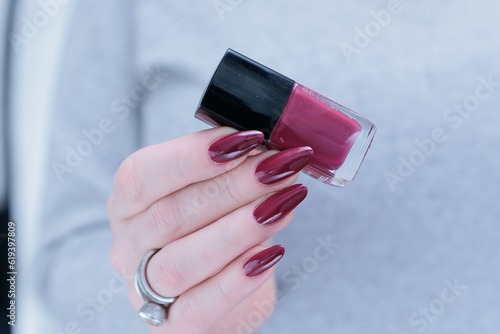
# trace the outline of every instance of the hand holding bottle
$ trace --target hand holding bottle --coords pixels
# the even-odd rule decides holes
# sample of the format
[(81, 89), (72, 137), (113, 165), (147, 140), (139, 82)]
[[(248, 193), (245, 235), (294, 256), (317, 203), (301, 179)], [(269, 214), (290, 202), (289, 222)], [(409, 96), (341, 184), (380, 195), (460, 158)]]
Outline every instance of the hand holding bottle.
[[(161, 328), (150, 326), (152, 333), (215, 333), (234, 332), (256, 308), (256, 301), (273, 305), (275, 293), (273, 266), (285, 254), (282, 246), (269, 247), (268, 240), (291, 222), (294, 208), (306, 197), (307, 189), (304, 185), (293, 185), (297, 178), (296, 173), (308, 163), (313, 153), (309, 147), (292, 148), (281, 152), (273, 151), (258, 152), (254, 150), (262, 143), (264, 136), (260, 131), (235, 132), (232, 128), (223, 127), (194, 133), (178, 139), (141, 149), (126, 159), (116, 173), (114, 190), (108, 201), (108, 211), (113, 237), (111, 260), (114, 267), (129, 283), (129, 300), (137, 311), (145, 303), (135, 290), (133, 280), (141, 259), (151, 250), (158, 250), (147, 263), (145, 274), (148, 283), (157, 295), (168, 297), (179, 297), (168, 308), (168, 316)], [(269, 317), (272, 312), (271, 306), (269, 314), (263, 314), (263, 318)]]

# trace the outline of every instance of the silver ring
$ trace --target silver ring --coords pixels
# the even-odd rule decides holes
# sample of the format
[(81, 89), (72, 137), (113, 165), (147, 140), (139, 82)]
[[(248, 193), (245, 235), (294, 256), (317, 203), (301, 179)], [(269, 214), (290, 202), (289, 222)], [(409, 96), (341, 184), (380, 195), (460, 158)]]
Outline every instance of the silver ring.
[(135, 280), (134, 280), (136, 291), (146, 303), (142, 307), (139, 311), (138, 314), (142, 321), (154, 326), (161, 326), (168, 315), (168, 308), (176, 299), (176, 297), (164, 297), (157, 294), (150, 286), (146, 276), (146, 268), (149, 261), (152, 256), (160, 250), (155, 249), (148, 252), (141, 261), (135, 276)]

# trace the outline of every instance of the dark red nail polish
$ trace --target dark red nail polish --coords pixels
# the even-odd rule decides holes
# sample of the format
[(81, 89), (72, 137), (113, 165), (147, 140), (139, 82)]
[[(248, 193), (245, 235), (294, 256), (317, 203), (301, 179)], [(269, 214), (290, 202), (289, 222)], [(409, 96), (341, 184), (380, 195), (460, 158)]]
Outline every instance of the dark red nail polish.
[(298, 147), (279, 152), (263, 160), (257, 165), (255, 173), (260, 183), (268, 185), (276, 183), (285, 179), (298, 172), (307, 165), (307, 164), (311, 159), (313, 155), (313, 150), (309, 147)]
[(255, 220), (262, 225), (269, 225), (274, 223), (289, 213), (299, 205), (307, 196), (307, 187), (301, 184), (297, 184), (286, 188), (269, 197), (256, 208), (253, 213)]
[(215, 163), (224, 163), (238, 158), (250, 152), (262, 143), (264, 139), (264, 135), (259, 131), (252, 130), (250, 131), (246, 131), (236, 132), (221, 138), (211, 144), (208, 150), (209, 156)]
[(325, 97), (281, 74), (229, 48), (216, 70), (199, 104), (196, 117), (214, 126), (230, 126), (239, 130), (259, 130), (265, 134), (265, 147), (282, 151), (291, 148), (309, 146), (314, 150), (314, 156), (302, 170), (304, 172), (327, 184), (342, 186), (350, 182), (356, 174), (370, 146), (376, 130), (375, 126), (365, 118), (353, 111)]
[(285, 250), (283, 246), (279, 245), (275, 245), (258, 253), (253, 256), (244, 264), (243, 269), (244, 274), (249, 277), (253, 277), (258, 275), (272, 267), (284, 256)]

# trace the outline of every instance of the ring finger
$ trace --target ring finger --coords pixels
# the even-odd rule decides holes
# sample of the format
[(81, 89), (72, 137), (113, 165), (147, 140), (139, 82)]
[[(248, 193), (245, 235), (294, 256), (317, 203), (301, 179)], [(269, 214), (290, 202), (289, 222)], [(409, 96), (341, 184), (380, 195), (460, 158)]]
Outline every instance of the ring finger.
[[(270, 282), (276, 263), (284, 256), (284, 247), (277, 245), (268, 248), (263, 245), (258, 245), (249, 250), (230, 263), (225, 268), (202, 283), (190, 289), (177, 298), (175, 302), (169, 307), (167, 321), (160, 327), (150, 327), (151, 333), (205, 333), (214, 328), (218, 321), (239, 308), (254, 307), (255, 300), (248, 300), (245, 306), (244, 302), (266, 284), (275, 284)], [(274, 295), (265, 293), (257, 295), (260, 304), (265, 303), (269, 312), (271, 312), (274, 304)], [(129, 298), (137, 310), (145, 303), (133, 289), (129, 289)]]
[(183, 238), (175, 241), (165, 247), (152, 257), (147, 268), (147, 277), (153, 289), (159, 294), (165, 296), (176, 296), (205, 280), (220, 270), (250, 248), (263, 242), (271, 237), (285, 227), (292, 220), (292, 211), (307, 196), (307, 188), (303, 185), (293, 185), (265, 199), (247, 205), (235, 211), (202, 229)]

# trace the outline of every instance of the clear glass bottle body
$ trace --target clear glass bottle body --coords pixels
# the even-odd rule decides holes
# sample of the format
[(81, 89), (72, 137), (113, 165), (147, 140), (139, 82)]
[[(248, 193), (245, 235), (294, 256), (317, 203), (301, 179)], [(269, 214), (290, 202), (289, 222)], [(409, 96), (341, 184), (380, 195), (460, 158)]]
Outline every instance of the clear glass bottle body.
[(268, 148), (282, 150), (289, 148), (301, 146), (310, 146), (314, 151), (314, 155), (311, 161), (303, 171), (325, 183), (337, 186), (342, 186), (350, 182), (356, 174), (370, 145), (376, 130), (375, 126), (362, 116), (317, 93), (302, 85), (295, 83), (293, 90), (288, 99), (266, 145)]

